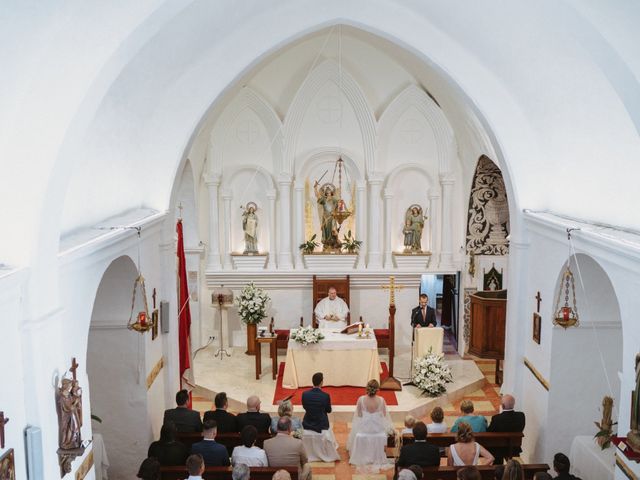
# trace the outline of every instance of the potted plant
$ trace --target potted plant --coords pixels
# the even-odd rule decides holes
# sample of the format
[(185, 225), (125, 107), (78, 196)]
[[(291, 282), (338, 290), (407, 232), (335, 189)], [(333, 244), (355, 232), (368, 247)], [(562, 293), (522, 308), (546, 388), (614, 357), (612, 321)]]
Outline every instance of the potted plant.
[(299, 245), (299, 249), (304, 253), (302, 254), (310, 254), (314, 252), (315, 248), (319, 246), (319, 245), (315, 240), (317, 235), (313, 234), (311, 238), (307, 241)]
[(255, 355), (256, 350), (255, 343), (257, 332), (257, 326), (266, 316), (266, 308), (270, 298), (264, 290), (256, 286), (251, 282), (243, 288), (240, 294), (236, 299), (236, 303), (241, 321), (247, 325), (247, 355)]
[(346, 235), (343, 236), (342, 247), (347, 253), (353, 254), (358, 252), (363, 242), (359, 240), (352, 236), (351, 230), (349, 230)]

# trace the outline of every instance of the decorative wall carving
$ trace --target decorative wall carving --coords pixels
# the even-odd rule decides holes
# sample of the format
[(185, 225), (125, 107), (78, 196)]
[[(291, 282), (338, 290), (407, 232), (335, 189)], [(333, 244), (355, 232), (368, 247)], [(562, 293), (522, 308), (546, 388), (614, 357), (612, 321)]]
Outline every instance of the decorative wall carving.
[(468, 349), (468, 347), (470, 340), (470, 323), (471, 301), (471, 295), (478, 290), (474, 288), (465, 288), (464, 291), (463, 303), (464, 305), (463, 328), (463, 336), (465, 343), (465, 353)]
[(500, 169), (488, 157), (482, 156), (478, 161), (470, 196), (467, 229), (467, 243), (466, 247), (467, 253), (490, 255), (508, 255), (508, 249), (509, 213), (506, 190)]

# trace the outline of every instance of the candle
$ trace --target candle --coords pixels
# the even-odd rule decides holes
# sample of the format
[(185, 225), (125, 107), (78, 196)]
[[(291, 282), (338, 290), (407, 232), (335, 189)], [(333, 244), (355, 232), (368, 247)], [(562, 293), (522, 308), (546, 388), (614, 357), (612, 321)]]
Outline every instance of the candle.
[(571, 311), (570, 307), (562, 307), (562, 312), (564, 322), (569, 320), (570, 313)]
[(147, 317), (146, 312), (142, 311), (138, 313), (138, 321), (141, 327), (146, 327), (147, 321)]
[(362, 335), (362, 326), (361, 322), (358, 326), (358, 334), (361, 335)]

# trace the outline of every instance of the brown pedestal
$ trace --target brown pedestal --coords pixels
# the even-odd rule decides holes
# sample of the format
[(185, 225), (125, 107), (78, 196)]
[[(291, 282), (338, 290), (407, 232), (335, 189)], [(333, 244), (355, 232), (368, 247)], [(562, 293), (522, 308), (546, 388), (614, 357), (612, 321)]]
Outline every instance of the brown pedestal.
[(256, 346), (255, 360), (256, 372), (256, 380), (259, 380), (261, 375), (262, 370), (261, 365), (261, 347), (263, 343), (269, 345), (270, 351), (270, 357), (272, 361), (272, 378), (275, 380), (277, 377), (277, 337), (275, 334), (272, 336), (268, 336), (255, 338)]
[(469, 353), (482, 358), (500, 359), (504, 357), (507, 290), (501, 290), (499, 291), (480, 291), (471, 295), (470, 329), (470, 336)]
[(247, 324), (247, 349), (245, 353), (247, 355), (255, 355), (256, 349), (257, 325), (258, 324)]

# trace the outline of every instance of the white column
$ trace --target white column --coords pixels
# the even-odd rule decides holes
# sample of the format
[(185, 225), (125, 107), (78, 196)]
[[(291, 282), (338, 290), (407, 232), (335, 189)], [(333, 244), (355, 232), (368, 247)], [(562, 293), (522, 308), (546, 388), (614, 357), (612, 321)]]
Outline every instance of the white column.
[(269, 250), (269, 255), (268, 264), (267, 268), (276, 270), (276, 215), (275, 206), (276, 194), (276, 190), (271, 190), (267, 192), (267, 196), (269, 203)]
[[(355, 213), (356, 217), (356, 230), (355, 235), (358, 240), (365, 240), (365, 247), (366, 245), (366, 235), (367, 237), (366, 228), (367, 209), (366, 198), (366, 184), (359, 180), (356, 185), (356, 209)], [(358, 256), (358, 260), (355, 267), (358, 268), (364, 264), (364, 251), (360, 251)]]
[(453, 267), (452, 242), (452, 225), (453, 221), (451, 213), (452, 191), (454, 180), (452, 177), (444, 176), (439, 180), (442, 188), (442, 229), (440, 266), (446, 268)]
[(384, 255), (384, 268), (387, 269), (393, 268), (392, 252), (393, 248), (391, 244), (392, 238), (391, 231), (392, 233), (391, 222), (391, 210), (393, 195), (388, 188), (383, 191), (384, 203), (384, 225), (383, 230), (385, 234)]
[(307, 240), (304, 238), (305, 230), (305, 224), (304, 213), (305, 209), (304, 200), (304, 183), (297, 181), (294, 187), (294, 199), (295, 205), (294, 204), (295, 215), (295, 243), (294, 247), (295, 249), (296, 269), (303, 269), (304, 265), (301, 251), (299, 250), (298, 246)]
[(429, 194), (429, 233), (430, 243), (429, 248), (432, 253), (430, 265), (435, 267), (439, 264), (440, 256), (440, 235), (442, 228), (440, 220), (440, 203), (439, 205), (440, 196), (436, 191)]
[(368, 213), (369, 226), (368, 243), (369, 243), (368, 252), (367, 268), (374, 269), (378, 269), (382, 268), (382, 257), (380, 243), (381, 234), (380, 229), (381, 224), (380, 219), (383, 213), (382, 209), (381, 194), (382, 182), (383, 184), (382, 175), (373, 175), (369, 178), (370, 192), (369, 206)]
[(291, 270), (293, 267), (292, 259), (291, 238), (292, 233), (291, 230), (291, 179), (283, 175), (278, 181), (280, 193), (280, 216), (279, 220), (280, 226), (280, 238), (278, 252), (278, 266), (279, 270)]
[(219, 213), (218, 196), (220, 181), (220, 176), (217, 174), (209, 174), (204, 178), (208, 189), (209, 199), (209, 238), (208, 253), (207, 270), (219, 270), (222, 268), (220, 256), (219, 231)]
[(230, 252), (231, 254), (231, 201), (233, 197), (231, 192), (227, 190), (223, 190), (222, 199), (223, 197), (224, 222), (223, 220), (224, 243), (223, 268), (227, 270), (232, 268)]

